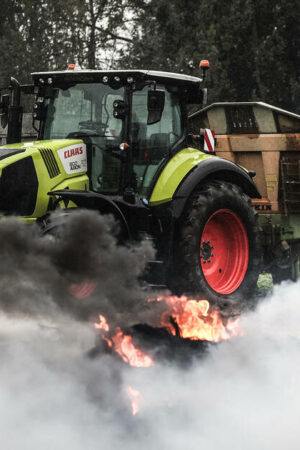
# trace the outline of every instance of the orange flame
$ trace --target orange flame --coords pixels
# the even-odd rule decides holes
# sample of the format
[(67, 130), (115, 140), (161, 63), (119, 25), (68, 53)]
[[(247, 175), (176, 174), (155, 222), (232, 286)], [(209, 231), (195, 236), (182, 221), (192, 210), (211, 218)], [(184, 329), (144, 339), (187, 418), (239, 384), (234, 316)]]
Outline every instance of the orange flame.
[(134, 389), (130, 386), (126, 386), (126, 391), (131, 401), (131, 403), (132, 415), (134, 416), (138, 413), (139, 409), (139, 403), (142, 397), (140, 392), (139, 391)]
[(108, 332), (110, 328), (108, 324), (107, 320), (104, 315), (99, 314), (99, 323), (94, 323), (95, 328), (98, 330), (103, 330), (107, 332)]
[(132, 366), (137, 367), (149, 367), (154, 365), (154, 362), (151, 357), (133, 345), (132, 337), (123, 333), (120, 328), (116, 328), (116, 334), (110, 339), (106, 337), (104, 332), (108, 332), (110, 328), (106, 319), (103, 315), (99, 315), (99, 323), (94, 323), (95, 327), (99, 332), (103, 339), (107, 342), (109, 346), (114, 348), (114, 349), (122, 358), (125, 362)]
[[(156, 299), (149, 299), (149, 301), (164, 301), (167, 306), (167, 310), (163, 312), (160, 318), (161, 324), (164, 327), (173, 335), (179, 335), (183, 338), (187, 338), (193, 340), (203, 340), (217, 342), (221, 340), (226, 340), (239, 335), (243, 334), (238, 325), (239, 319), (232, 321), (229, 320), (225, 326), (218, 311), (209, 312), (210, 305), (207, 300), (199, 300), (189, 299), (185, 296), (161, 296)], [(110, 327), (105, 316), (99, 314), (99, 322), (94, 324), (98, 332), (111, 348), (115, 350), (128, 365), (135, 367), (149, 367), (154, 365), (153, 359), (133, 344), (132, 337), (128, 334), (124, 334), (121, 329), (117, 327), (112, 337), (107, 337)]]
[(132, 337), (130, 335), (126, 335), (118, 328), (116, 333), (112, 339), (114, 346), (115, 351), (120, 355), (125, 362), (132, 366), (137, 367), (149, 367), (154, 365), (154, 362), (151, 357), (139, 349), (135, 347), (132, 341)]
[(194, 340), (204, 340), (216, 342), (222, 340), (227, 340), (234, 336), (241, 335), (241, 331), (238, 326), (238, 319), (234, 321), (228, 321), (225, 327), (218, 311), (209, 312), (210, 305), (207, 300), (197, 300), (189, 299), (185, 296), (178, 297), (176, 296), (159, 296), (156, 301), (165, 301), (168, 306), (168, 310), (163, 313), (161, 317), (161, 325), (167, 328), (171, 334), (176, 335), (175, 329), (170, 323), (170, 317), (175, 322), (182, 338), (188, 338)]

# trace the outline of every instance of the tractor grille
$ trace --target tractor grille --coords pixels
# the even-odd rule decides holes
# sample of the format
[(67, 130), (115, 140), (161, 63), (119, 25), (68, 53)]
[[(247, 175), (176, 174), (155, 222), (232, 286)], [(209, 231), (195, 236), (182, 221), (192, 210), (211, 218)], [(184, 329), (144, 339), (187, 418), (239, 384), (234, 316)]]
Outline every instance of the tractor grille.
[(40, 153), (47, 168), (50, 178), (54, 178), (60, 174), (60, 170), (51, 149), (46, 149), (42, 148), (44, 149), (39, 149)]

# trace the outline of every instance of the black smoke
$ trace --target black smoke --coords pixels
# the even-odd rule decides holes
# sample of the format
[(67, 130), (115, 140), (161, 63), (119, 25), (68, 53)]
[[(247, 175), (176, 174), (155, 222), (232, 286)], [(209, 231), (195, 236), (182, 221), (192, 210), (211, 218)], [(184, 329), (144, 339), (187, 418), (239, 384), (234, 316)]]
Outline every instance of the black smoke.
[[(112, 217), (100, 215), (91, 211), (73, 211), (54, 232), (44, 235), (36, 224), (25, 224), (13, 217), (0, 221), (0, 247), (1, 251), (0, 268), (0, 309), (6, 313), (56, 317), (61, 313), (83, 320), (90, 320), (100, 313), (107, 315), (109, 319), (129, 324), (136, 321), (140, 312), (147, 307), (147, 296), (141, 288), (141, 276), (148, 260), (153, 259), (154, 251), (148, 243), (143, 242), (125, 246), (117, 245), (117, 228)], [(69, 287), (92, 280), (95, 287), (91, 295), (83, 299), (79, 299), (73, 296)]]

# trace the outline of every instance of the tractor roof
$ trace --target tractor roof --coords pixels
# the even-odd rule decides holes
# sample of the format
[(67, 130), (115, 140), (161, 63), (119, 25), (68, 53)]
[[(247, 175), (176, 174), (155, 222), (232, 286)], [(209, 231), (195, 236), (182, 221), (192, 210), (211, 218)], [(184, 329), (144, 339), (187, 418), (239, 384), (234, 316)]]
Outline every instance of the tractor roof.
[(48, 72), (38, 72), (32, 73), (33, 80), (36, 82), (41, 78), (46, 81), (48, 78), (52, 78), (54, 82), (56, 81), (71, 82), (76, 82), (77, 80), (83, 83), (86, 82), (101, 82), (104, 76), (113, 80), (115, 76), (120, 78), (121, 82), (126, 83), (130, 77), (137, 81), (151, 80), (164, 83), (183, 85), (192, 87), (199, 86), (201, 82), (200, 78), (182, 74), (159, 71), (145, 70), (81, 70), (74, 69), (76, 70), (71, 70)]

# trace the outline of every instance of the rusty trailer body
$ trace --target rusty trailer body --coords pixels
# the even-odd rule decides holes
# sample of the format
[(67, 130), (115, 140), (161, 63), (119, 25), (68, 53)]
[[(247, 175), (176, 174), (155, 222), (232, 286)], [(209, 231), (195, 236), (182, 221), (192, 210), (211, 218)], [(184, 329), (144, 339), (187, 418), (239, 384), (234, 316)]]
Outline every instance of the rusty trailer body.
[[(215, 131), (217, 140), (216, 155), (232, 161), (255, 172), (254, 181), (261, 194), (262, 199), (252, 199), (252, 203), (259, 215), (259, 220), (262, 232), (262, 241), (265, 251), (266, 268), (275, 264), (281, 269), (281, 273), (290, 271), (291, 276), (294, 280), (299, 274), (300, 240), (300, 116), (262, 102), (238, 102), (234, 103), (215, 103), (190, 116), (190, 125), (192, 132), (199, 133), (199, 128), (210, 128)], [(283, 275), (281, 278), (291, 278)]]

